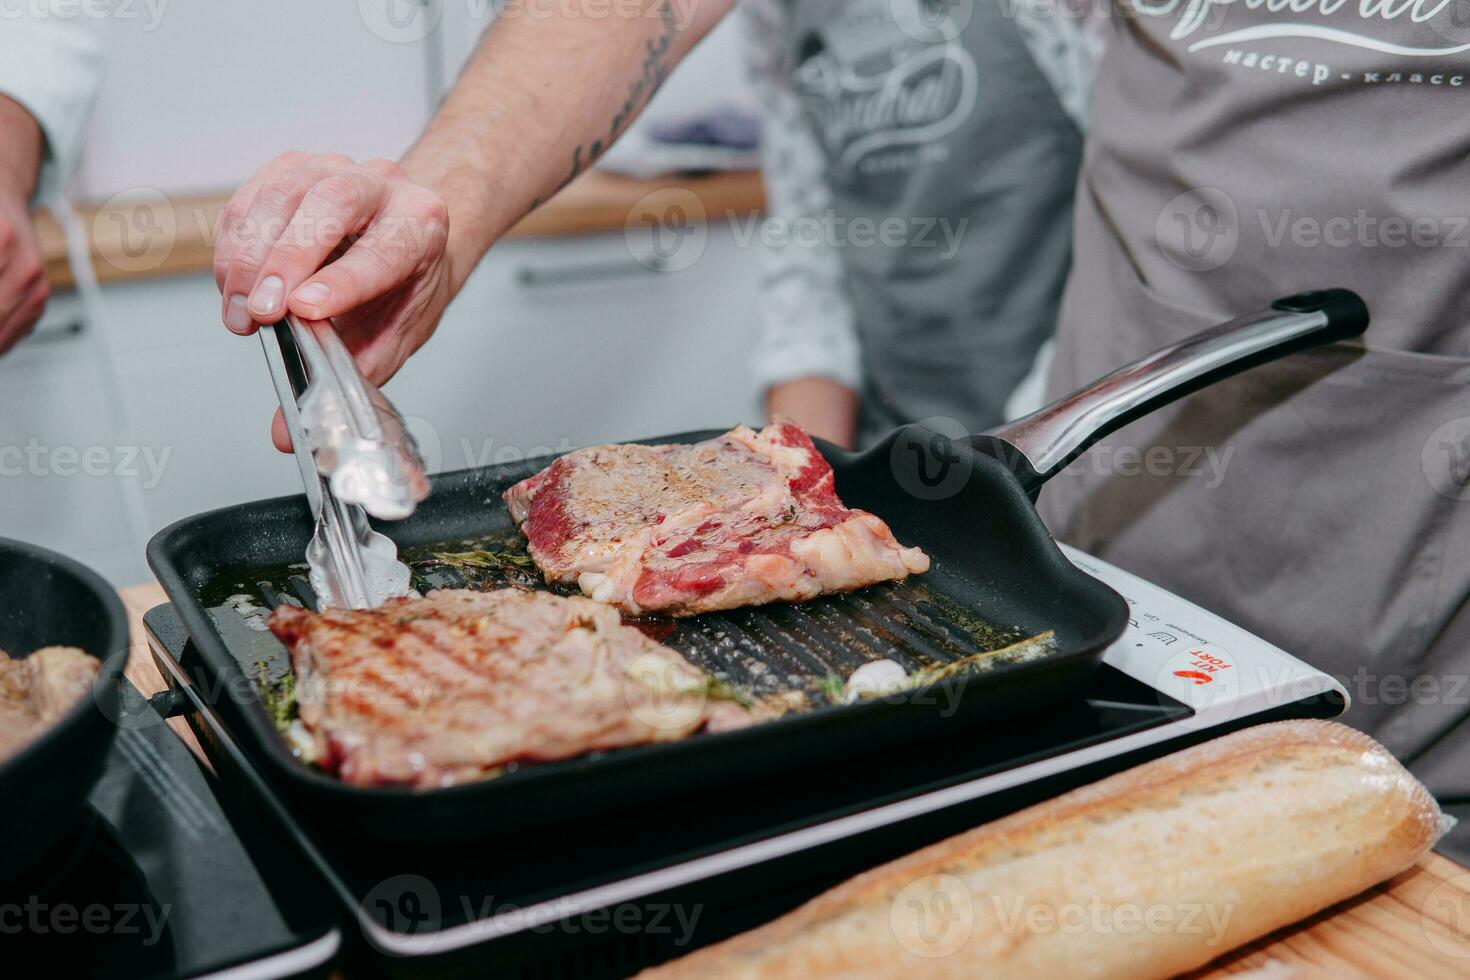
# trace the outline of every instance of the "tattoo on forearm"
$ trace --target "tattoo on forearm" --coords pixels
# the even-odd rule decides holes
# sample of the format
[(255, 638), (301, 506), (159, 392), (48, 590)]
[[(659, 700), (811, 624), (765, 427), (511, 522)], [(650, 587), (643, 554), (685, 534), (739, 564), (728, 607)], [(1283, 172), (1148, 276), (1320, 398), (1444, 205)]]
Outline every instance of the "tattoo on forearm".
[(606, 138), (595, 140), (587, 147), (579, 145), (574, 149), (570, 170), (556, 189), (560, 190), (600, 157), (662, 85), (669, 74), (668, 53), (677, 30), (675, 14), (671, 0), (661, 0), (659, 11), (659, 29), (656, 37), (645, 42), (645, 52), (639, 76), (630, 84), (626, 100), (612, 118)]

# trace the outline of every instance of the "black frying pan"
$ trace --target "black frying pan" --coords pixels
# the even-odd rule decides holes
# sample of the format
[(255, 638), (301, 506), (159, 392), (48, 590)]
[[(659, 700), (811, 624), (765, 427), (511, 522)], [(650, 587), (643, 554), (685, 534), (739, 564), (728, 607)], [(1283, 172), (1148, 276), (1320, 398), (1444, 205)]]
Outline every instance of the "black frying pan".
[[(180, 522), (154, 536), (148, 558), (191, 635), (199, 662), (185, 665), (247, 753), (292, 803), (337, 832), (413, 844), (479, 839), (531, 826), (648, 804), (653, 799), (752, 780), (779, 767), (821, 771), (874, 743), (951, 737), (962, 752), (966, 732), (1057, 703), (1083, 691), (1105, 650), (1127, 625), (1127, 605), (1112, 589), (1073, 566), (1058, 549), (1031, 505), (1039, 486), (1098, 437), (1190, 390), (1288, 352), (1359, 335), (1367, 325), (1367, 309), (1352, 293), (1335, 291), (1297, 296), (1151, 356), (1025, 419), (971, 441), (909, 425), (860, 455), (825, 446), (843, 500), (884, 517), (902, 543), (924, 547), (935, 563), (925, 576), (856, 593), (681, 620), (665, 641), (701, 666), (746, 687), (768, 677), (843, 676), (873, 657), (887, 656), (913, 666), (956, 659), (975, 649), (975, 621), (1056, 635), (1055, 649), (1047, 656), (962, 674), (905, 698), (820, 707), (746, 729), (525, 768), (488, 781), (426, 792), (348, 786), (292, 758), (248, 679), (260, 666), (288, 663), (280, 645), (227, 609), (207, 610), (201, 597), (224, 581), (273, 602), (271, 590), (252, 587), (251, 570), (299, 561), (313, 528), (303, 497), (282, 498), (228, 508)], [(550, 458), (439, 475), (430, 498), (408, 521), (378, 526), (406, 551), (511, 529), (500, 492), (549, 463)], [(653, 442), (690, 441), (715, 432), (666, 437)], [(436, 572), (435, 587), (465, 584)]]
[(46, 646), (76, 646), (102, 661), (92, 697), (84, 698), (55, 725), (0, 766), (0, 884), (17, 877), (46, 854), (49, 847), (71, 829), (102, 769), (116, 729), (120, 683), (129, 650), (128, 624), (121, 601), (111, 587), (92, 571), (51, 551), (7, 539), (0, 539), (0, 648), (19, 658)]

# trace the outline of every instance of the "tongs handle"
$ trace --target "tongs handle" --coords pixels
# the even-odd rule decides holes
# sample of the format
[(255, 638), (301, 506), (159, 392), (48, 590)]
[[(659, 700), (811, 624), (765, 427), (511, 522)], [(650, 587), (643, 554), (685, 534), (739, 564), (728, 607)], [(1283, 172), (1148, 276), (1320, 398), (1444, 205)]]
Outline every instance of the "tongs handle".
[(288, 357), (287, 341), (281, 324), (261, 326), (258, 331), (273, 384), (278, 398), (295, 459), (298, 466), (309, 505), (314, 519), (322, 519), (327, 487), (317, 467), (301, 423), (298, 399), (308, 384), (298, 347), (291, 350), (292, 357)]
[(305, 366), (309, 383), (305, 389), (297, 388), (300, 427), (305, 434), (318, 471), (329, 478), (332, 491), (340, 500), (359, 505), (380, 520), (397, 520), (409, 517), (430, 492), (426, 469), (415, 442), (400, 415), (384, 395), (364, 378), (330, 321), (305, 321), (289, 313), (284, 322)]
[[(360, 539), (368, 530), (366, 517), (361, 508), (343, 502), (332, 493), (329, 483), (319, 470), (300, 417), (298, 400), (309, 384), (308, 363), (323, 364), (322, 347), (316, 345), (314, 336), (308, 337), (304, 344), (297, 342), (311, 332), (304, 324), (292, 324), (289, 342), (284, 324), (262, 326), (259, 332), (268, 367), (278, 398), (311, 513), (324, 539), (326, 560), (331, 563), (331, 580), (341, 594), (331, 597), (351, 608), (372, 608), (375, 604), (374, 583), (370, 582)], [(313, 580), (313, 586), (320, 591), (323, 583)], [(327, 596), (319, 595), (319, 601), (327, 600)]]
[(373, 439), (380, 437), (382, 431), (378, 416), (365, 382), (352, 357), (331, 324), (325, 321), (307, 322), (288, 312), (286, 319), (297, 347), (306, 363), (312, 382), (330, 380), (331, 385), (342, 392), (351, 423), (363, 437)]

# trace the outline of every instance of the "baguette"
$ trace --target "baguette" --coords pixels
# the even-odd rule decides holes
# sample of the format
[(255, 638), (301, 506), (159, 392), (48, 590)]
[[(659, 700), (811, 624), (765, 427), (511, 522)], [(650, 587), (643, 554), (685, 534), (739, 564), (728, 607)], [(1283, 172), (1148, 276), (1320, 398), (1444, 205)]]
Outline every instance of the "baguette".
[(1258, 726), (1159, 759), (944, 841), (859, 875), (767, 925), (646, 972), (644, 978), (855, 978), (1166, 977), (1201, 966), (1227, 951), (1316, 912), (1409, 868), (1438, 839), (1442, 817), (1433, 797), (1380, 745), (1357, 731), (1326, 721), (1291, 721)]

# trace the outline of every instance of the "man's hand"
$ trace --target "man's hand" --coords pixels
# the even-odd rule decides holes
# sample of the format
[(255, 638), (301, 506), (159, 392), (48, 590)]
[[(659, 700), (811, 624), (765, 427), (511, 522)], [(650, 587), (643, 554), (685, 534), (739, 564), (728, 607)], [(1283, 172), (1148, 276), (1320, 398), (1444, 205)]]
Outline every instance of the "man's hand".
[(0, 95), (0, 353), (4, 353), (26, 336), (40, 319), (49, 295), (43, 264), (33, 232), (29, 212), (29, 202), (35, 190), (44, 142), (39, 126), (29, 112), (9, 98)]
[[(288, 310), (307, 320), (332, 319), (367, 379), (382, 385), (432, 333), (458, 284), (452, 284), (446, 249), (449, 219), (445, 205), (436, 193), (411, 181), (398, 165), (385, 161), (354, 162), (346, 157), (290, 153), (271, 162), (235, 193), (223, 214), (213, 269), (223, 297), (222, 315), (226, 326), (237, 334), (251, 334), (259, 324), (277, 322)], [(279, 416), (272, 434), (277, 447), (290, 447)]]
[[(565, 5), (552, 17), (503, 16), (490, 28), (433, 120), (399, 167), (382, 161), (357, 164), (345, 157), (289, 154), (267, 165), (234, 196), (224, 217), (215, 262), (225, 324), (236, 333), (248, 334), (260, 323), (275, 321), (288, 309), (309, 319), (333, 319), (368, 378), (382, 384), (427, 338), (474, 265), (506, 229), (594, 162), (629, 125), (676, 63), (733, 5), (736, 0), (644, 0), (633, 9), (623, 7), (611, 17), (591, 15), (578, 4)], [(277, 419), (275, 442), (285, 447), (284, 429)]]
[(845, 448), (852, 448), (855, 442), (859, 402), (857, 394), (841, 383), (822, 377), (805, 377), (772, 386), (767, 392), (766, 409), (769, 416), (782, 416), (795, 422), (809, 433)]

